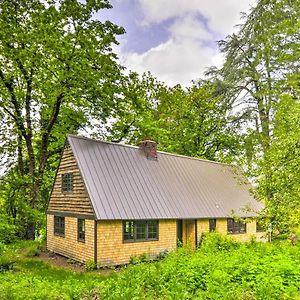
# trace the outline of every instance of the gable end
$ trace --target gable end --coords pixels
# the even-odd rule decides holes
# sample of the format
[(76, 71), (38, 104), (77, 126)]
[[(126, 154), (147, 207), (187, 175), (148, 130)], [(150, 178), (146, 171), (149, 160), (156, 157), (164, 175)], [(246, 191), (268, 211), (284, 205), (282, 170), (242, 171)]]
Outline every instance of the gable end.
[[(94, 211), (90, 200), (84, 183), (79, 169), (72, 151), (71, 147), (66, 143), (60, 162), (56, 175), (55, 180), (49, 202), (47, 212), (48, 214), (52, 214), (59, 213), (69, 215), (84, 215), (91, 218), (94, 218)], [(68, 192), (63, 192), (62, 187), (62, 180), (63, 174), (72, 174), (73, 190)]]

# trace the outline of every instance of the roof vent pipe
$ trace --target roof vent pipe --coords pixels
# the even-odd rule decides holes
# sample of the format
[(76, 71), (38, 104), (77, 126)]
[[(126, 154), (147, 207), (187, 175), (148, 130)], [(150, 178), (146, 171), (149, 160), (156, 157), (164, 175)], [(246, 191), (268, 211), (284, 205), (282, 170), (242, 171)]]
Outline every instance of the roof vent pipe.
[(148, 139), (144, 139), (140, 144), (139, 148), (144, 151), (145, 155), (147, 158), (148, 159), (157, 160), (157, 143), (154, 141)]

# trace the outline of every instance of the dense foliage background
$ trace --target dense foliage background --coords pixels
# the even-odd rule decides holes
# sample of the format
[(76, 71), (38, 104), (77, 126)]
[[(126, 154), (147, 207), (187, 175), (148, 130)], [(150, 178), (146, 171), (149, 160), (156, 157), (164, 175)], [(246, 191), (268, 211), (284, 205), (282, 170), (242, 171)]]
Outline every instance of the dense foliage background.
[(220, 50), (224, 53), (224, 64), (219, 68), (211, 67), (206, 77), (196, 81), (188, 88), (178, 86), (170, 87), (160, 82), (150, 74), (138, 75), (132, 72), (124, 71), (112, 49), (118, 35), (124, 33), (124, 29), (108, 21), (102, 22), (93, 18), (94, 12), (112, 7), (107, 0), (91, 0), (84, 3), (76, 0), (30, 0), (0, 1), (0, 136), (1, 177), (0, 182), (0, 239), (6, 242), (18, 238), (33, 238), (43, 232), (45, 208), (66, 135), (70, 133), (87, 132), (91, 135), (102, 139), (135, 144), (146, 137), (156, 140), (161, 150), (202, 158), (238, 164), (257, 187), (257, 196), (267, 205), (263, 215), (268, 224), (271, 220), (277, 232), (287, 232), (299, 224), (300, 190), (299, 153), (300, 113), (299, 92), (300, 86), (299, 64), (300, 60), (299, 43), (299, 1), (279, 0), (259, 0), (249, 13), (244, 15), (238, 31), (219, 43)]

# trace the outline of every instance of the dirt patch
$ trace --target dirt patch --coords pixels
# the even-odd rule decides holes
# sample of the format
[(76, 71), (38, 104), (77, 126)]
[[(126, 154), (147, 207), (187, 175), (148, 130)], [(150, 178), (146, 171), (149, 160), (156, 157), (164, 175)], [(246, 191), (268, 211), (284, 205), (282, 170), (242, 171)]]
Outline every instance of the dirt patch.
[[(36, 259), (41, 260), (53, 266), (60, 267), (58, 268), (63, 268), (77, 272), (86, 272), (85, 269), (85, 265), (82, 263), (77, 262), (71, 259), (65, 257), (61, 255), (51, 252), (46, 251), (42, 251), (39, 256), (36, 257)], [(111, 274), (119, 271), (119, 269), (102, 268), (91, 272), (91, 273), (102, 275), (109, 275)]]

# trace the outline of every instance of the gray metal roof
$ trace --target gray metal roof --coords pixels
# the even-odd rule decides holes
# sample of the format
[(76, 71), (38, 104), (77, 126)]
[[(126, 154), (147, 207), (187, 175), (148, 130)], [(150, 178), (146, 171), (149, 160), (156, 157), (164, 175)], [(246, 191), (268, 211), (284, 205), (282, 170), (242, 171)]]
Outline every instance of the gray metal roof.
[[(216, 218), (229, 217), (233, 213), (243, 217), (255, 216), (257, 211), (261, 210), (264, 205), (254, 200), (249, 191), (250, 186), (241, 175), (237, 168), (230, 165), (166, 153), (158, 151), (158, 161), (146, 159), (144, 152), (137, 147), (99, 141), (77, 136), (69, 136), (68, 140), (76, 159), (98, 220), (128, 219), (165, 219)], [(245, 211), (245, 207), (253, 209), (253, 211)]]

